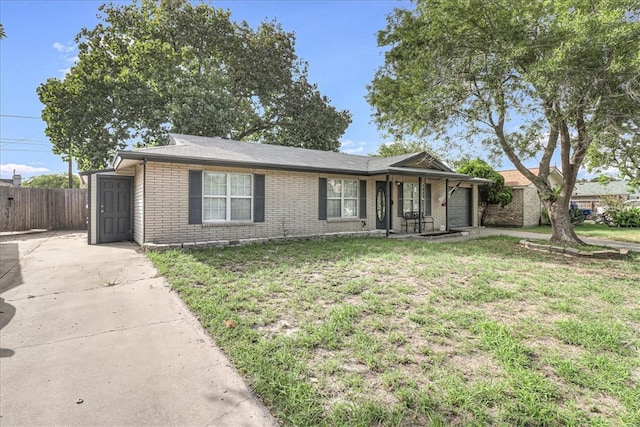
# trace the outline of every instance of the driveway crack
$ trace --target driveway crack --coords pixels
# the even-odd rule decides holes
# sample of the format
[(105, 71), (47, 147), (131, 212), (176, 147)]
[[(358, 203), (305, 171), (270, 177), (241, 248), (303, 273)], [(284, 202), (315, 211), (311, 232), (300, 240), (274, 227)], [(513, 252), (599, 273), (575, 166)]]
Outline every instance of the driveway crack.
[(220, 420), (222, 419), (229, 414), (237, 410), (238, 407), (245, 402), (252, 400), (248, 398), (240, 401), (229, 410), (218, 416), (205, 425), (209, 426), (216, 425), (215, 423)]
[(181, 317), (170, 320), (154, 322), (133, 326), (128, 327), (116, 328), (104, 331), (77, 336), (62, 339), (54, 341), (21, 346), (13, 346), (14, 349), (18, 349), (31, 348), (49, 345), (62, 343), (70, 341), (108, 334), (118, 332), (137, 329), (144, 327), (171, 323), (180, 321), (181, 322), (187, 320), (185, 316)]

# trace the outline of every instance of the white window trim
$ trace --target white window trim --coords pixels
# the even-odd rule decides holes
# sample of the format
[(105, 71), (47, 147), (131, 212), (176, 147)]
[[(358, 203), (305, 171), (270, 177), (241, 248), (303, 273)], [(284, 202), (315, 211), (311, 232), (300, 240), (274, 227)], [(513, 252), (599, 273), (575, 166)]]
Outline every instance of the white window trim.
[[(360, 197), (359, 181), (355, 180), (335, 178), (327, 178), (327, 205), (329, 200), (340, 200), (341, 208), (341, 214), (339, 217), (335, 216), (330, 216), (327, 209), (327, 220), (333, 220), (342, 218), (347, 219), (354, 219), (359, 218), (359, 195)], [(340, 197), (333, 197), (329, 196), (329, 181), (341, 181), (341, 193)], [(355, 182), (356, 186), (356, 193), (355, 197), (344, 197), (344, 192), (345, 182)], [(351, 216), (344, 216), (344, 204), (345, 200), (355, 201), (355, 215)]]
[[(253, 175), (244, 173), (219, 172), (213, 171), (203, 171), (202, 186), (202, 224), (245, 223), (253, 222), (253, 212), (254, 202), (253, 198), (254, 194), (254, 190)], [(218, 175), (226, 175), (226, 195), (206, 195), (204, 190), (205, 186), (205, 174)], [(225, 199), (225, 219), (205, 219), (205, 199)], [(249, 176), (251, 185), (251, 195), (249, 196), (231, 195), (231, 181), (230, 177), (233, 175)], [(250, 218), (248, 219), (231, 220), (231, 199), (250, 199)]]

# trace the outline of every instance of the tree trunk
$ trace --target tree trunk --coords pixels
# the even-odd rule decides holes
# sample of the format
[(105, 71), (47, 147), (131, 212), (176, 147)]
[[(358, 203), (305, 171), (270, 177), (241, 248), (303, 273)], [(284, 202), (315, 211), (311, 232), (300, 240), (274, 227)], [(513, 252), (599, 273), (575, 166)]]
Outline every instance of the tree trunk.
[(484, 226), (485, 224), (485, 219), (488, 211), (489, 205), (489, 203), (487, 202), (482, 202), (481, 207), (482, 208), (481, 213), (480, 222), (480, 226)]
[(569, 212), (569, 202), (560, 198), (556, 200), (544, 203), (544, 204), (548, 211), (552, 229), (551, 242), (555, 242), (572, 245), (587, 245), (583, 241), (578, 238), (574, 231)]

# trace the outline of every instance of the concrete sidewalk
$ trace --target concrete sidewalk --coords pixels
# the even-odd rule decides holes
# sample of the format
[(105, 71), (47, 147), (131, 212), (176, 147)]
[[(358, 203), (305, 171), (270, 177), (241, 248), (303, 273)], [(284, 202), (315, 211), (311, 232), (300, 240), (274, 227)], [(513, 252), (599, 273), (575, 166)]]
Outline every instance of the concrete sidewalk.
[[(544, 234), (531, 232), (527, 232), (526, 229), (489, 228), (482, 228), (479, 234), (470, 237), (476, 237), (494, 235), (502, 235), (516, 237), (524, 239), (549, 240), (551, 236), (550, 234)], [(583, 242), (593, 245), (608, 247), (616, 249), (628, 249), (635, 252), (640, 252), (640, 244), (634, 243), (599, 239), (587, 238), (582, 238)]]
[(209, 338), (182, 302), (170, 289), (136, 245), (129, 243), (87, 246), (85, 233), (44, 232), (46, 233), (2, 236), (0, 240), (0, 358), (0, 425), (87, 425), (273, 426), (276, 422)]

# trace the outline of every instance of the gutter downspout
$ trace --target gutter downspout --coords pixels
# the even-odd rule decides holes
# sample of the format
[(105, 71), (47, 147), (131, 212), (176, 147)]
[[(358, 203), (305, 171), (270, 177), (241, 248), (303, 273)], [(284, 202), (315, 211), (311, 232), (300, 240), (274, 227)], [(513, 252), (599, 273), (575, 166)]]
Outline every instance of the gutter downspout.
[(385, 203), (386, 207), (386, 237), (388, 238), (390, 234), (390, 226), (391, 218), (390, 218), (392, 210), (391, 207), (391, 196), (390, 191), (391, 193), (390, 182), (390, 177), (387, 173), (386, 178), (386, 199)]
[(143, 170), (143, 191), (142, 200), (143, 204), (142, 208), (143, 212), (143, 216), (142, 221), (143, 221), (142, 228), (142, 244), (143, 248), (146, 243), (146, 176), (146, 172), (147, 158), (145, 157), (142, 162)]
[(422, 187), (422, 176), (418, 176), (418, 203), (419, 201), (418, 210), (418, 230), (419, 234), (422, 234), (423, 230), (422, 231), (423, 218), (423, 214)]
[(449, 226), (449, 179), (445, 179), (445, 189), (446, 193), (445, 204), (445, 211), (446, 227), (446, 231), (449, 232), (450, 231)]
[(87, 207), (87, 244), (90, 245), (91, 243), (91, 228), (92, 224), (91, 217), (91, 209), (92, 205), (91, 201), (92, 189), (92, 181), (93, 173), (88, 176), (88, 191), (87, 198), (88, 196)]

